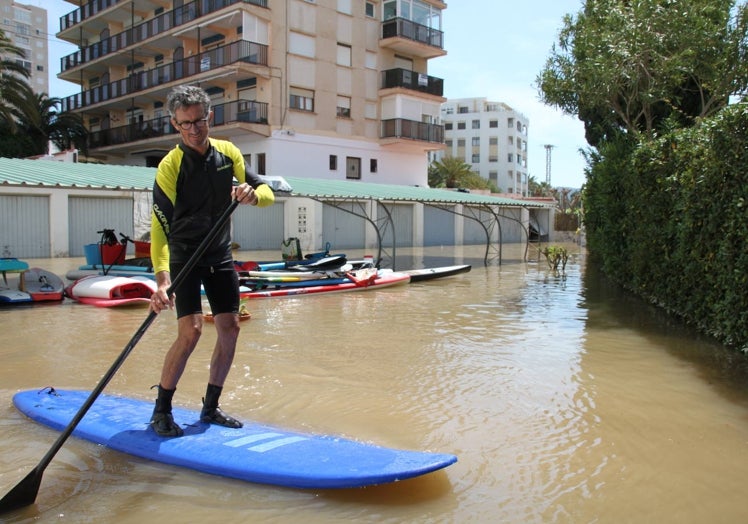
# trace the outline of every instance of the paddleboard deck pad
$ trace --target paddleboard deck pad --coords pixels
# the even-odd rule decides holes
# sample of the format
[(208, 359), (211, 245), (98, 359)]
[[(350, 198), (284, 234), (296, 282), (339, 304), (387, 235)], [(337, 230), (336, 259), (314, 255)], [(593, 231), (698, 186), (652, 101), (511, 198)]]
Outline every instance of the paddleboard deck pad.
[[(387, 483), (415, 477), (441, 469), (458, 461), (455, 455), (387, 448), (335, 436), (309, 434), (246, 421), (243, 428), (231, 429), (199, 422), (199, 412), (175, 407), (173, 411), (174, 420), (184, 428), (184, 435), (176, 438), (159, 437), (148, 424), (154, 403), (101, 393), (71, 434), (78, 437), (126, 453), (147, 459), (250, 482), (298, 488), (323, 489), (351, 488)], [(13, 402), (17, 409), (33, 420), (59, 431), (64, 430), (90, 395), (87, 391), (46, 388), (42, 390), (28, 390), (15, 393)]]

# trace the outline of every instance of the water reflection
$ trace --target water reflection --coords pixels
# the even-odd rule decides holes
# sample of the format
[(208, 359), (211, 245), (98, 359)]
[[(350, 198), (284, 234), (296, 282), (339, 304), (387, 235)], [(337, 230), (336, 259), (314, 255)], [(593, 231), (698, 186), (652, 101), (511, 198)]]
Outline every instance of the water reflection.
[[(191, 521), (224, 522), (473, 522), (743, 522), (748, 516), (740, 486), (748, 471), (748, 369), (744, 357), (709, 341), (608, 284), (577, 250), (564, 279), (548, 273), (543, 265), (507, 248), (503, 265), (483, 267), (480, 247), (447, 259), (439, 247), (406, 253), (397, 266), (473, 264), (473, 271), (456, 277), (364, 293), (251, 301), (252, 321), (244, 323), (237, 356), (223, 402), (234, 415), (309, 431), (332, 433), (390, 446), (456, 453), (460, 462), (439, 473), (388, 486), (344, 491), (291, 490), (248, 484), (158, 465), (70, 439), (46, 472), (37, 505), (11, 517), (10, 522), (64, 518), (77, 522), (150, 522), (182, 516)], [(144, 310), (105, 310), (66, 302), (61, 306), (0, 311), (5, 343), (0, 350), (0, 438), (5, 442), (0, 460), (0, 490), (4, 493), (34, 466), (50, 445), (55, 434), (25, 420), (9, 404), (15, 390), (50, 385), (91, 389), (144, 319)], [(107, 390), (148, 399), (176, 323), (167, 314), (152, 325)], [(203, 391), (214, 333), (208, 328), (181, 381), (176, 401), (196, 409)], [(55, 260), (43, 262), (63, 265), (62, 274), (76, 262)]]

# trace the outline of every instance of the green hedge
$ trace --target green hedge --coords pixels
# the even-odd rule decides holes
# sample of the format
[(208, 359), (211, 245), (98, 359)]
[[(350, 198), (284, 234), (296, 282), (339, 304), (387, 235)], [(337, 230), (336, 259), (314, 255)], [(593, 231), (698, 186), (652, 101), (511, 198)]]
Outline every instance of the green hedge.
[(680, 316), (726, 344), (748, 349), (748, 151), (748, 106), (741, 104), (726, 108), (716, 117), (703, 121), (696, 127), (676, 131), (645, 143), (633, 144), (625, 139), (606, 144), (590, 161), (585, 198), (586, 219), (589, 251), (609, 277), (672, 313)]

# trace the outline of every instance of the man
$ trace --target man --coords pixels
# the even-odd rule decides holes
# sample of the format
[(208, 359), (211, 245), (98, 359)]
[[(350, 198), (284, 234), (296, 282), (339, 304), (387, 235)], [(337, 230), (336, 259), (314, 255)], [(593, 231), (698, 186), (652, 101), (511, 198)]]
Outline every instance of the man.
[(239, 284), (232, 257), (230, 227), (228, 222), (172, 296), (167, 296), (172, 274), (179, 274), (187, 261), (234, 198), (240, 203), (264, 207), (274, 204), (273, 191), (256, 175), (246, 168), (241, 152), (231, 142), (209, 138), (209, 126), (212, 115), (209, 96), (200, 87), (182, 85), (172, 90), (167, 97), (167, 107), (173, 126), (180, 132), (181, 142), (165, 156), (158, 166), (153, 193), (153, 207), (151, 231), (151, 256), (157, 283), (157, 291), (152, 295), (150, 309), (156, 313), (168, 308), (177, 308), (177, 337), (165, 356), (151, 425), (158, 435), (179, 437), (184, 431), (172, 418), (172, 400), (177, 384), (200, 337), (203, 325), (201, 301), (201, 285), (210, 304), (218, 337), (211, 358), (208, 383), (201, 414), (201, 421), (237, 429), (243, 424), (218, 408), (218, 401), (233, 360), (239, 332)]

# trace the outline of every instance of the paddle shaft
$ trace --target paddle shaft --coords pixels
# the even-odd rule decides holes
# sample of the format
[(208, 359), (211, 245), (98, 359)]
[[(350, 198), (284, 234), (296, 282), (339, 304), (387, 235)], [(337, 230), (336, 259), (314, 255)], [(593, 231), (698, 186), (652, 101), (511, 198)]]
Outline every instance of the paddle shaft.
[[(121, 353), (93, 390), (66, 428), (62, 432), (50, 449), (42, 458), (36, 467), (18, 484), (0, 500), (0, 514), (32, 504), (35, 500), (40, 485), (43, 472), (93, 404), (97, 398), (116, 373), (157, 316), (156, 312), (151, 311)], [(223, 228), (238, 205), (238, 201), (233, 200), (201, 242), (184, 266), (174, 279), (166, 292), (169, 296), (174, 292), (196, 265), (198, 261)]]

